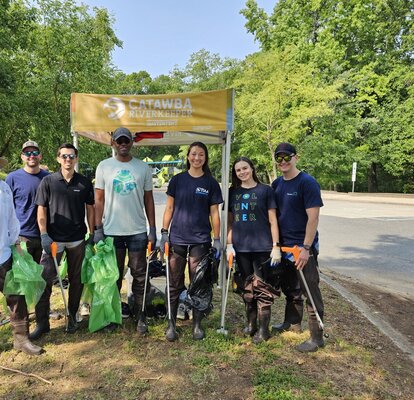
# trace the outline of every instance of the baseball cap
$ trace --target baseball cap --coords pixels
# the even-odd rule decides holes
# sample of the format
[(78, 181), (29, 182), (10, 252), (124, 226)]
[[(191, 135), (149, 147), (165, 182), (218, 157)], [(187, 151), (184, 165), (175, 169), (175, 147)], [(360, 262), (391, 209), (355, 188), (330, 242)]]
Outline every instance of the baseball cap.
[(275, 155), (277, 155), (281, 153), (287, 154), (289, 155), (296, 154), (296, 150), (294, 146), (291, 144), (286, 142), (282, 142), (284, 143), (281, 143), (277, 146), (275, 151)]
[(123, 127), (119, 127), (114, 131), (112, 135), (112, 138), (115, 142), (118, 138), (122, 137), (126, 137), (130, 140), (132, 141), (133, 139), (131, 132), (127, 128)]
[(29, 140), (25, 142), (22, 147), (22, 151), (26, 150), (24, 149), (28, 147), (33, 147), (38, 149), (38, 150), (40, 149), (38, 144), (37, 143), (37, 142), (30, 140)]

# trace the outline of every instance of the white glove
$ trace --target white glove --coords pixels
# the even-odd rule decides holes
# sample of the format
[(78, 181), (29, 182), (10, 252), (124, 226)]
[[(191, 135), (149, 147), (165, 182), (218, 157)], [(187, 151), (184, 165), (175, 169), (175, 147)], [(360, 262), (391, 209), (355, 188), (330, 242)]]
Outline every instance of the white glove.
[(270, 254), (271, 262), (270, 261), (271, 266), (274, 266), (280, 263), (281, 261), (281, 254), (280, 249), (278, 246), (274, 246)]
[(232, 244), (230, 242), (226, 247), (226, 253), (228, 263), (230, 260), (230, 255), (234, 256), (233, 257), (233, 259), (235, 259), (236, 253), (234, 249)]

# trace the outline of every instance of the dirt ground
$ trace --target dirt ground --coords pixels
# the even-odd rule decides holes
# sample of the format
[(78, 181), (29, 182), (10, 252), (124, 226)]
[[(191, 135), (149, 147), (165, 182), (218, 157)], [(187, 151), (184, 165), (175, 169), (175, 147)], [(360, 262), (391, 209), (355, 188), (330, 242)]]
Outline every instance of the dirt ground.
[[(325, 330), (329, 335), (325, 347), (316, 353), (305, 355), (295, 351), (294, 346), (308, 337), (307, 331), (299, 335), (288, 332), (274, 336), (267, 342), (258, 346), (252, 344), (250, 338), (243, 337), (244, 311), (239, 296), (230, 294), (226, 324), (230, 334), (226, 337), (215, 332), (220, 322), (220, 291), (215, 291), (215, 309), (205, 322), (207, 339), (195, 343), (191, 337), (191, 321), (180, 321), (180, 340), (170, 344), (164, 340), (165, 321), (151, 321), (149, 336), (138, 337), (132, 319), (125, 320), (122, 327), (112, 334), (98, 332), (91, 335), (87, 330), (86, 321), (82, 322), (80, 331), (73, 335), (65, 335), (62, 331), (64, 320), (53, 320), (51, 333), (44, 336), (39, 343), (47, 351), (39, 357), (29, 357), (12, 349), (11, 332), (8, 326), (0, 328), (0, 365), (40, 376), (50, 381), (50, 385), (35, 378), (0, 370), (0, 398), (9, 400), (22, 399), (154, 399), (275, 400), (343, 399), (350, 400), (414, 400), (414, 365), (406, 355), (402, 353), (349, 303), (323, 282), (321, 286), (326, 306)], [(412, 334), (411, 316), (413, 303), (362, 286), (356, 282), (340, 281), (346, 288), (355, 293), (364, 292), (364, 301), (376, 308), (379, 298), (383, 304), (381, 312), (397, 329)], [(278, 322), (283, 314), (283, 299), (277, 299), (273, 308), (272, 322)], [(55, 305), (59, 300), (59, 292), (53, 293)], [(393, 323), (395, 315), (399, 315), (398, 323)]]

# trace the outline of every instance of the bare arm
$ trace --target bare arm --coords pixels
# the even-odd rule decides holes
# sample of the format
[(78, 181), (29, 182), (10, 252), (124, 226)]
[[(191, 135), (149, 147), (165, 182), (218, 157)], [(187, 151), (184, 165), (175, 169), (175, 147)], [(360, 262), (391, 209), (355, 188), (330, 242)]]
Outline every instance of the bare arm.
[(86, 204), (87, 221), (88, 225), (89, 233), (92, 234), (94, 233), (95, 217), (95, 210), (94, 205), (92, 205)]
[(228, 218), (227, 235), (227, 244), (232, 244), (232, 229), (233, 217), (233, 213), (229, 211), (228, 214)]
[[(105, 191), (102, 189), (95, 189), (95, 208), (94, 212), (95, 224), (97, 226), (102, 225), (102, 221), (105, 202)], [(89, 224), (89, 219), (88, 222)]]
[[(314, 207), (305, 210), (308, 216), (308, 221), (306, 227), (304, 243), (303, 244), (311, 246), (313, 243), (316, 233), (318, 225), (319, 219), (320, 207)], [(296, 260), (296, 265), (297, 269), (303, 269), (307, 263), (309, 258), (309, 253), (306, 249), (302, 248), (300, 255), (297, 261)]]
[(152, 190), (150, 191), (144, 191), (144, 206), (148, 221), (150, 227), (155, 227), (155, 208), (153, 195), (153, 191)]
[[(268, 215), (270, 226), (271, 231), (272, 241), (275, 244), (279, 243), (279, 232), (277, 220), (276, 209), (269, 209), (268, 211)], [(275, 245), (272, 246), (275, 247)]]
[(168, 230), (171, 222), (174, 210), (174, 199), (173, 197), (168, 195), (167, 197), (167, 201), (164, 213), (163, 218), (162, 228)]
[(214, 204), (210, 206), (210, 213), (212, 224), (213, 234), (213, 238), (215, 239), (220, 238), (220, 220), (219, 213), (218, 204)]
[(41, 234), (46, 233), (47, 233), (47, 207), (42, 206), (38, 205), (37, 210), (37, 220), (39, 228)]

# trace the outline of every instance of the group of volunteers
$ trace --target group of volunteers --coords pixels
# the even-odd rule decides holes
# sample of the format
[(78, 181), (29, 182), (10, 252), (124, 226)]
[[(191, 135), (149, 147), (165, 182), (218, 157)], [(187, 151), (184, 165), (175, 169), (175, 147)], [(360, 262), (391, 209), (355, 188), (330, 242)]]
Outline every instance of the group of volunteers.
[[(56, 271), (50, 245), (57, 242), (57, 262), (67, 253), (69, 287), (67, 333), (73, 333), (79, 328), (76, 317), (82, 293), (81, 271), (87, 243), (94, 244), (112, 236), (119, 271), (118, 290), (121, 291), (126, 259), (132, 276), (133, 313), (139, 335), (149, 332), (143, 305), (144, 294), (149, 288), (146, 272), (147, 265), (146, 252), (149, 242), (155, 249), (156, 239), (155, 209), (152, 188), (152, 174), (148, 164), (130, 155), (135, 138), (127, 128), (121, 126), (112, 133), (112, 146), (116, 155), (100, 162), (96, 170), (95, 185), (86, 177), (75, 171), (79, 151), (70, 143), (60, 145), (55, 156), (61, 168), (53, 174), (41, 169), (42, 154), (38, 144), (30, 140), (23, 144), (21, 154), (23, 168), (10, 173), (4, 182), (0, 180), (0, 289), (3, 293), (6, 274), (12, 267), (12, 245), (21, 253), (20, 243), (25, 242), (28, 253), (42, 266), (46, 287), (35, 308), (36, 327), (30, 334), (27, 308), (24, 295), (6, 295), (15, 348), (30, 354), (41, 354), (42, 348), (32, 343), (49, 331), (50, 298)], [(323, 205), (319, 185), (315, 179), (297, 168), (298, 157), (295, 147), (289, 143), (280, 143), (275, 150), (275, 159), (281, 174), (269, 187), (259, 181), (254, 164), (248, 157), (238, 157), (233, 164), (228, 209), (227, 259), (235, 258), (241, 294), (245, 304), (247, 323), (243, 332), (257, 344), (270, 338), (271, 305), (282, 290), (286, 298), (284, 323), (272, 326), (272, 330), (300, 332), (303, 313), (303, 296), (306, 296), (310, 339), (295, 347), (301, 352), (312, 352), (324, 346), (323, 333), (317, 317), (323, 318), (324, 306), (320, 290), (317, 258), (319, 245), (317, 229), (320, 209)], [(172, 342), (178, 338), (175, 322), (180, 296), (185, 289), (185, 270), (187, 265), (190, 282), (194, 279), (199, 262), (209, 254), (219, 259), (221, 251), (219, 206), (224, 202), (220, 186), (210, 172), (207, 146), (200, 142), (194, 142), (189, 146), (186, 160), (187, 170), (172, 177), (168, 185), (166, 206), (162, 221), (160, 246), (161, 254), (167, 249), (169, 317), (172, 321), (166, 332), (166, 339)], [(207, 313), (193, 305), (193, 340), (200, 340), (206, 336), (200, 323)], [(298, 246), (300, 250), (296, 255), (280, 248)], [(110, 324), (105, 331), (116, 330), (117, 324)], [(306, 281), (312, 302), (305, 289), (303, 275)], [(0, 169), (8, 162), (0, 157)]]

